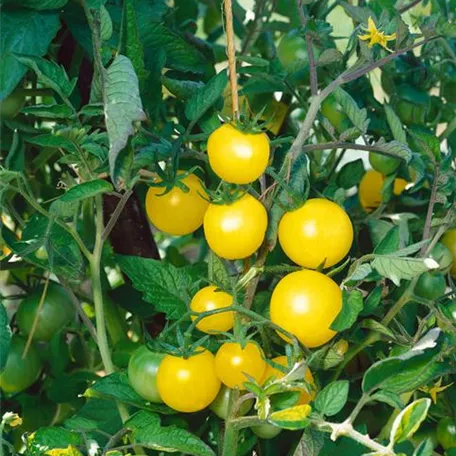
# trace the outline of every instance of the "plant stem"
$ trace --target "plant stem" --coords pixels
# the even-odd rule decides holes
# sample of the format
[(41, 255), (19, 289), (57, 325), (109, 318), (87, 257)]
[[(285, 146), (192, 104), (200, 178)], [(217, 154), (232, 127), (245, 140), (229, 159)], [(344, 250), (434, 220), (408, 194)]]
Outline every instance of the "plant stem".
[[(425, 222), (422, 239), (427, 240), (430, 236), (431, 226), (434, 207), (436, 200), (437, 191), (440, 169), (439, 164), (436, 163), (434, 167), (434, 175), (429, 203)], [(426, 243), (421, 249), (420, 253), (422, 257), (427, 249)]]
[[(307, 53), (309, 57), (310, 74), (310, 78), (311, 92), (312, 96), (316, 96), (318, 93), (318, 78), (316, 68), (316, 64), (315, 57), (313, 51), (312, 40), (312, 36), (306, 31), (305, 37), (307, 49)], [(296, 0), (296, 3), (298, 10), (301, 22), (303, 27), (306, 28), (307, 24), (307, 18), (303, 9), (303, 0)]]
[(239, 109), (238, 90), (237, 83), (236, 60), (235, 53), (234, 34), (233, 23), (232, 0), (224, 0), (224, 5), (226, 24), (227, 50), (229, 66), (229, 74), (231, 93), (233, 118), (239, 118)]
[[(112, 360), (108, 341), (105, 317), (101, 278), (101, 269), (102, 251), (103, 243), (102, 234), (104, 230), (103, 218), (102, 199), (101, 195), (95, 196), (95, 208), (96, 212), (95, 216), (96, 230), (96, 236), (94, 250), (89, 262), (92, 282), (93, 296), (95, 311), (97, 339), (99, 350), (105, 371), (108, 375), (114, 373), (114, 366)], [(128, 411), (124, 405), (118, 402), (117, 404), (122, 421), (125, 422), (129, 417)]]

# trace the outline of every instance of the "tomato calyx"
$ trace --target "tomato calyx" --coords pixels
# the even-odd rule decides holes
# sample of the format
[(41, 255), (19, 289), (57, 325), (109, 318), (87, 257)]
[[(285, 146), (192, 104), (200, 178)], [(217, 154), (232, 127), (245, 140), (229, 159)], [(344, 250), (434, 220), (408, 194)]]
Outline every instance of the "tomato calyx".
[[(167, 194), (175, 187), (177, 187), (185, 193), (188, 193), (190, 190), (188, 186), (183, 182), (184, 179), (193, 174), (198, 169), (202, 169), (198, 166), (194, 166), (188, 170), (182, 171), (177, 169), (177, 167), (166, 167), (165, 170), (157, 166), (155, 171), (158, 176), (159, 180), (151, 181), (147, 181), (147, 185), (150, 187), (155, 187), (164, 188), (164, 191), (156, 196), (163, 196)], [(208, 198), (204, 195), (200, 195), (204, 200)]]
[(252, 117), (250, 108), (247, 102), (244, 102), (240, 107), (240, 112), (238, 118), (232, 118), (222, 115), (220, 115), (225, 123), (229, 123), (235, 128), (240, 131), (247, 134), (257, 134), (265, 132), (267, 130), (266, 126), (271, 120), (270, 118), (266, 119), (261, 119), (267, 107), (266, 105), (262, 108)]
[(209, 199), (205, 198), (212, 204), (221, 205), (229, 205), (239, 200), (247, 193), (247, 189), (243, 186), (235, 184), (231, 184), (223, 181), (221, 181), (217, 189), (213, 191), (208, 190)]

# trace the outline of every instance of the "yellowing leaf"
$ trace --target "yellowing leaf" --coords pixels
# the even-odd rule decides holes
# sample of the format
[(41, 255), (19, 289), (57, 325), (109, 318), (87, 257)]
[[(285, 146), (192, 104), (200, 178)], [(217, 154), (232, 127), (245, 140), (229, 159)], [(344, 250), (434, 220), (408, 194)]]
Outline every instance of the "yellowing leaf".
[(268, 420), (273, 424), (279, 427), (286, 429), (294, 430), (301, 429), (305, 428), (309, 423), (307, 417), (310, 413), (312, 409), (311, 406), (306, 404), (307, 405), (300, 405), (296, 406), (283, 410), (275, 412), (271, 414)]

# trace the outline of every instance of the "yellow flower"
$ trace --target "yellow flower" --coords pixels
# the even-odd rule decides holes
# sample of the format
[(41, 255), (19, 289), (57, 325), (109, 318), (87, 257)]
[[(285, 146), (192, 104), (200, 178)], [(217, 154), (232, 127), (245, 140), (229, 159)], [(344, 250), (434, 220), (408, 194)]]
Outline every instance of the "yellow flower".
[(389, 41), (396, 40), (396, 34), (394, 33), (390, 35), (386, 35), (382, 32), (378, 30), (376, 25), (371, 16), (368, 19), (368, 28), (361, 27), (368, 32), (364, 35), (358, 35), (359, 39), (365, 41), (369, 41), (368, 47), (372, 47), (376, 44), (380, 44), (384, 48), (392, 52), (392, 50), (388, 48), (387, 43)]
[(14, 427), (22, 425), (22, 421), (21, 417), (17, 414), (12, 412), (7, 412), (3, 415), (2, 420), (2, 422), (10, 426), (10, 427)]
[(435, 405), (437, 402), (437, 394), (441, 393), (442, 392), (454, 384), (452, 383), (441, 387), (442, 379), (441, 377), (436, 384), (431, 387), (422, 387), (418, 389), (430, 395)]

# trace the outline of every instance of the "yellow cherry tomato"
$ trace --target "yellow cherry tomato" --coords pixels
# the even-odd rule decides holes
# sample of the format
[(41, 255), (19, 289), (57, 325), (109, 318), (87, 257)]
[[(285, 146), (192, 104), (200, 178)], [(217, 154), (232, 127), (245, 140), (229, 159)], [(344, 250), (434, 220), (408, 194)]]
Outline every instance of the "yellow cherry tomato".
[[(305, 381), (311, 385), (312, 389), (311, 393), (300, 389), (301, 393), (297, 405), (304, 405), (309, 403), (315, 398), (316, 394), (316, 388), (313, 376), (309, 368), (307, 368), (304, 377)], [(283, 378), (286, 374), (278, 369), (269, 364), (267, 365), (263, 379), (263, 382), (272, 377), (279, 379)], [(287, 356), (280, 356), (272, 359), (273, 362), (282, 366), (288, 368), (288, 361)]]
[[(190, 309), (195, 312), (199, 313), (223, 308), (231, 306), (233, 299), (231, 295), (218, 289), (214, 286), (207, 286), (194, 295), (190, 304)], [(204, 318), (197, 323), (196, 327), (201, 331), (207, 333), (225, 332), (233, 328), (234, 320), (233, 312), (223, 312), (223, 313), (212, 315)], [(196, 320), (197, 316), (191, 316), (192, 320)]]
[(264, 172), (269, 161), (270, 147), (268, 136), (264, 133), (248, 133), (240, 131), (230, 124), (224, 124), (213, 132), (209, 138), (207, 148), (209, 163), (215, 174), (227, 182), (235, 184), (247, 184), (252, 182), (259, 178)]
[(452, 265), (450, 271), (450, 275), (451, 273), (452, 277), (456, 278), (456, 229), (449, 229), (444, 235), (441, 242), (446, 246), (451, 253), (453, 260)]
[(380, 173), (374, 170), (368, 170), (364, 175), (359, 185), (359, 197), (360, 203), (364, 210), (371, 211), (380, 206), (382, 200), (381, 195), (381, 191), (383, 184), (384, 180), (384, 176)]
[(165, 356), (159, 367), (157, 377), (157, 385), (159, 394), (164, 403), (170, 407), (178, 411), (187, 413), (199, 411), (207, 407), (216, 397), (220, 389), (221, 385), (220, 381), (216, 374), (214, 355), (205, 349), (201, 348), (197, 350), (205, 350), (186, 359), (177, 356), (169, 355)]
[[(203, 197), (205, 191), (198, 177), (191, 173), (190, 175), (182, 179), (182, 183), (188, 187), (189, 191), (185, 192), (176, 186), (168, 193), (161, 195), (164, 191), (164, 187), (150, 187), (146, 196), (146, 211), (150, 221), (157, 229), (171, 235), (185, 235), (194, 232), (202, 225), (205, 213), (209, 203)], [(178, 174), (183, 174), (181, 170)]]
[(346, 212), (337, 204), (325, 199), (317, 198), (309, 200), (297, 210), (285, 213), (280, 221), (278, 231), (278, 239), (282, 248), (287, 256), (298, 265), (308, 268), (316, 268), (324, 263), (324, 267), (331, 267), (344, 258), (350, 249), (353, 241), (353, 229), (351, 221)]
[(258, 382), (262, 381), (266, 367), (266, 363), (264, 359), (264, 353), (258, 345), (252, 342), (248, 342), (243, 349), (240, 344), (235, 342), (228, 342), (223, 344), (217, 352), (215, 362), (217, 375), (223, 384), (230, 388), (236, 388), (243, 389), (243, 383), (249, 381), (245, 374), (247, 374)]
[(393, 185), (393, 191), (394, 195), (399, 196), (401, 195), (406, 188), (408, 184), (409, 183), (405, 180), (401, 178), (396, 178)]
[[(336, 332), (330, 329), (330, 326), (342, 308), (342, 294), (338, 285), (331, 279), (320, 272), (309, 270), (303, 270), (289, 274), (279, 281), (272, 294), (270, 305), (270, 315), (271, 321), (295, 336), (305, 347), (312, 348), (323, 345), (335, 336)], [(285, 338), (283, 334), (279, 332), (280, 337)]]
[(238, 200), (233, 203), (225, 205), (221, 204), (210, 204), (204, 217), (204, 229), (205, 237), (211, 249), (219, 256), (223, 258), (232, 260), (245, 258), (253, 254), (260, 246), (263, 242), (267, 227), (267, 213), (265, 208), (260, 202), (250, 195), (246, 194)]
[[(381, 205), (382, 200), (381, 191), (385, 179), (384, 175), (374, 170), (368, 170), (364, 175), (359, 185), (359, 192), (358, 192), (360, 203), (365, 211), (370, 212)], [(395, 196), (400, 196), (408, 184), (408, 182), (401, 178), (396, 178), (393, 185), (393, 192)]]

